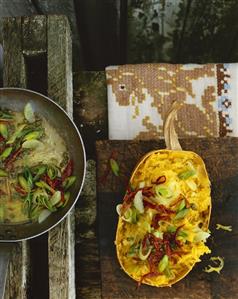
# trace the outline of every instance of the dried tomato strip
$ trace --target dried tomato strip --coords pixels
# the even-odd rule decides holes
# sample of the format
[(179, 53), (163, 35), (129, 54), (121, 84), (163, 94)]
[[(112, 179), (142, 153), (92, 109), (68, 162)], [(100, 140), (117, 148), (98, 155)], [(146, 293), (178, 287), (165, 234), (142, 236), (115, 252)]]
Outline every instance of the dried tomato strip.
[(72, 175), (73, 171), (73, 161), (71, 160), (70, 159), (64, 170), (62, 174), (62, 181), (63, 181), (68, 177)]
[(157, 185), (162, 184), (166, 182), (166, 178), (163, 174), (163, 176), (158, 177), (155, 182), (152, 182), (152, 184), (156, 184)]
[(14, 185), (15, 190), (22, 195), (25, 196), (27, 195), (27, 192), (24, 191), (26, 190), (24, 190), (18, 185)]
[(6, 168), (9, 168), (16, 159), (20, 154), (22, 150), (22, 149), (20, 146), (16, 151), (11, 154), (5, 162), (5, 164), (4, 162)]

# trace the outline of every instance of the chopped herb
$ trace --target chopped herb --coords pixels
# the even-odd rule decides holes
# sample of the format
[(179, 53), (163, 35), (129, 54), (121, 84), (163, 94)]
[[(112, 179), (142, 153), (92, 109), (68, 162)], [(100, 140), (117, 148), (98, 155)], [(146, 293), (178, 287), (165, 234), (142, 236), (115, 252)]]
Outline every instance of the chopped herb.
[(35, 117), (33, 109), (31, 104), (29, 103), (27, 103), (24, 108), (24, 115), (26, 120), (30, 123), (36, 122), (35, 121)]
[(204, 272), (210, 273), (213, 272), (218, 272), (216, 273), (220, 274), (220, 271), (223, 269), (224, 265), (224, 259), (218, 256), (219, 257), (211, 257), (210, 260), (214, 262), (215, 266), (209, 265), (204, 270)]
[(11, 153), (13, 149), (12, 147), (7, 147), (2, 153), (0, 156), (1, 161), (2, 160), (5, 160)]
[(110, 166), (112, 171), (115, 176), (119, 176), (119, 166), (117, 162), (112, 158), (110, 158), (109, 163), (110, 161)]
[(69, 176), (71, 177), (67, 177), (63, 183), (63, 186), (64, 190), (68, 190), (75, 182), (76, 180), (76, 176)]
[(182, 211), (186, 206), (186, 202), (184, 198), (180, 203), (177, 211), (178, 212)]
[(184, 180), (185, 180), (195, 175), (196, 173), (196, 171), (194, 170), (189, 170), (182, 172), (178, 174), (179, 179)]
[(164, 270), (168, 267), (169, 261), (169, 259), (167, 255), (164, 255), (160, 262), (159, 261), (159, 265), (158, 267), (160, 272), (164, 272)]
[(8, 137), (8, 129), (6, 124), (0, 123), (0, 133), (6, 140)]
[(8, 175), (8, 173), (2, 169), (0, 169), (0, 177), (7, 177)]
[(186, 208), (182, 210), (177, 213), (174, 219), (177, 220), (185, 217), (189, 211), (190, 210)]
[(231, 232), (232, 230), (232, 226), (227, 226), (220, 224), (216, 224), (216, 229), (219, 230), (220, 229)]

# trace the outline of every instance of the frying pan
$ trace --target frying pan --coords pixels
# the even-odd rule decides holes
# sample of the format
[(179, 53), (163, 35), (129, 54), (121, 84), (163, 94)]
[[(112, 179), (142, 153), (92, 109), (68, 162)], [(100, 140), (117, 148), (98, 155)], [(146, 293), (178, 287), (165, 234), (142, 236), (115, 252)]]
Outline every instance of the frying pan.
[(0, 224), (0, 298), (3, 298), (8, 261), (12, 245), (16, 242), (33, 238), (38, 236), (50, 230), (51, 229), (64, 219), (73, 207), (81, 191), (84, 182), (86, 161), (84, 146), (81, 136), (76, 126), (63, 109), (46, 96), (29, 90), (16, 88), (0, 88), (0, 108), (6, 108), (15, 111), (23, 111), (25, 105), (30, 102), (35, 112), (46, 118), (49, 122), (58, 132), (64, 140), (67, 146), (70, 157), (73, 159), (74, 165), (74, 174), (77, 178), (76, 182), (71, 190), (71, 195), (70, 199), (65, 207), (52, 214), (41, 223), (36, 222), (21, 224)]

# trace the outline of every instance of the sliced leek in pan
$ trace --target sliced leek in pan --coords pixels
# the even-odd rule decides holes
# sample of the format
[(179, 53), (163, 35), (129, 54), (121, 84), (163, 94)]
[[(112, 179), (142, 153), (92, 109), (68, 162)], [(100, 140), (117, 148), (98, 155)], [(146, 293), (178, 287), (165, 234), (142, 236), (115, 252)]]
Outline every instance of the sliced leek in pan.
[(0, 110), (0, 216), (0, 223), (19, 223), (33, 221), (37, 221), (42, 222), (51, 214), (64, 207), (67, 203), (70, 197), (70, 189), (77, 179), (73, 174), (73, 162), (69, 156), (66, 145), (63, 139), (55, 128), (51, 126), (47, 120), (34, 112), (31, 103), (27, 103), (22, 112)]

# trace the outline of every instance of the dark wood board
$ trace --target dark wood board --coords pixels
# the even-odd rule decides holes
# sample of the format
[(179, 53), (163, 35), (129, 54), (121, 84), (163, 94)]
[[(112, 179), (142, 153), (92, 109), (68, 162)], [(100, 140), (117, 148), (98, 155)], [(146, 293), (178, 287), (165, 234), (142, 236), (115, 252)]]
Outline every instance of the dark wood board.
[[(99, 239), (102, 283), (102, 298), (120, 299), (124, 298), (177, 299), (207, 299), (211, 298), (216, 299), (224, 298), (229, 299), (238, 298), (238, 259), (236, 254), (238, 247), (238, 221), (237, 217), (238, 209), (238, 138), (208, 138), (181, 139), (182, 148), (186, 150), (191, 150), (197, 153), (204, 159), (212, 185), (212, 214), (210, 228), (212, 235), (209, 239), (208, 244), (213, 254), (202, 257), (202, 262), (195, 265), (187, 277), (170, 288), (158, 288), (142, 285), (138, 290), (136, 283), (121, 270), (116, 257), (114, 242), (117, 220), (115, 209), (116, 205), (122, 200), (125, 189), (126, 181), (129, 177), (137, 161), (147, 152), (154, 149), (161, 149), (165, 147), (164, 141), (100, 141), (96, 142), (97, 158), (97, 170)], [(210, 256), (220, 256), (224, 258), (225, 265), (220, 275), (214, 272), (209, 274), (202, 270), (208, 265)], [(116, 178), (111, 171), (108, 172), (108, 162), (112, 154), (112, 152), (120, 167), (120, 176)], [(226, 225), (232, 225), (233, 231), (229, 232), (215, 229), (217, 222)]]

